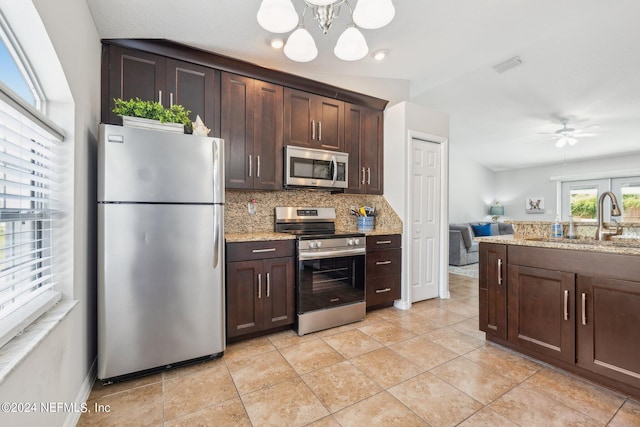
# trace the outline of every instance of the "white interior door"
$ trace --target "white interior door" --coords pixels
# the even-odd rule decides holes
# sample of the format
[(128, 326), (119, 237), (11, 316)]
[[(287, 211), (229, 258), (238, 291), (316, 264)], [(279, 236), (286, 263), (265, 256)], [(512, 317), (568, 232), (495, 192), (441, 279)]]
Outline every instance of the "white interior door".
[(440, 246), (441, 174), (442, 161), (441, 144), (412, 138), (411, 145), (409, 194), (410, 200), (409, 204), (410, 238), (411, 251), (410, 258), (410, 270), (411, 302), (437, 297), (439, 289), (438, 282), (440, 275)]

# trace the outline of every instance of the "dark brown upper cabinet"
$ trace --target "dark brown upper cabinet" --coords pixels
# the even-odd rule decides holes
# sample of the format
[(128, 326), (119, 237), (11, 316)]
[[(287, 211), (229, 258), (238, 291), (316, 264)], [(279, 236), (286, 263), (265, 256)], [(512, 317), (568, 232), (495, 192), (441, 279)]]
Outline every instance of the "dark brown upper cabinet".
[(344, 151), (344, 102), (339, 100), (329, 98), (285, 87), (284, 94), (284, 144), (312, 148), (339, 151)]
[(351, 104), (346, 104), (345, 131), (345, 147), (349, 155), (349, 186), (346, 192), (351, 193), (383, 194), (383, 113), (378, 110)]
[(225, 156), (226, 188), (243, 189), (272, 189), (282, 189), (283, 134), (283, 87), (255, 79), (228, 73), (222, 73), (222, 88), (221, 101), (222, 105), (221, 136), (225, 141)]
[(219, 136), (220, 124), (219, 99), (220, 94), (219, 71), (208, 67), (168, 58), (163, 56), (113, 45), (104, 45), (103, 66), (108, 68), (103, 73), (102, 119), (103, 123), (122, 124), (121, 118), (113, 113), (114, 98), (130, 99), (138, 97), (143, 100), (157, 101), (166, 107), (175, 104), (180, 104), (190, 111), (190, 117), (193, 122), (198, 114), (211, 131), (210, 136)]

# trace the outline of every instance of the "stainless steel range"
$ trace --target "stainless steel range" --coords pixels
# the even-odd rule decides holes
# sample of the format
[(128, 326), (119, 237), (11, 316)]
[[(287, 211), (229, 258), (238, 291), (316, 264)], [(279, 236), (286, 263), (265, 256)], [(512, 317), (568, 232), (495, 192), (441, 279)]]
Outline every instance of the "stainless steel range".
[(324, 207), (276, 207), (275, 231), (293, 233), (297, 235), (296, 307), (297, 311), (297, 333), (301, 335), (357, 321), (364, 320), (366, 310), (365, 297), (366, 239), (363, 233), (335, 233), (335, 209)]

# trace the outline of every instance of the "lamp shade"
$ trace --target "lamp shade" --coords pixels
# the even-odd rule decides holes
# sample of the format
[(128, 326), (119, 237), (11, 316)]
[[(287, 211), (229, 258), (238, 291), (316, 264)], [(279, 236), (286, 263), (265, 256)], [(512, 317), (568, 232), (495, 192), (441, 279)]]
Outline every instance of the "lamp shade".
[(290, 59), (297, 62), (308, 62), (314, 60), (318, 53), (317, 48), (313, 39), (309, 32), (303, 28), (298, 28), (290, 35), (284, 47), (284, 54)]
[(334, 49), (334, 54), (340, 59), (347, 61), (355, 61), (364, 58), (368, 53), (368, 47), (365, 39), (362, 33), (356, 28), (354, 26), (350, 26), (342, 33), (338, 40)]
[(358, 1), (353, 12), (353, 20), (356, 25), (365, 29), (378, 29), (390, 23), (393, 19), (395, 15), (395, 8), (393, 5), (391, 0), (358, 0)]
[(298, 15), (291, 1), (292, 0), (262, 0), (257, 16), (258, 23), (266, 30), (275, 33), (285, 33), (294, 29), (298, 23)]
[(490, 209), (489, 213), (490, 215), (499, 216), (503, 216), (504, 214), (504, 207), (500, 205), (493, 205), (495, 206), (491, 206)]

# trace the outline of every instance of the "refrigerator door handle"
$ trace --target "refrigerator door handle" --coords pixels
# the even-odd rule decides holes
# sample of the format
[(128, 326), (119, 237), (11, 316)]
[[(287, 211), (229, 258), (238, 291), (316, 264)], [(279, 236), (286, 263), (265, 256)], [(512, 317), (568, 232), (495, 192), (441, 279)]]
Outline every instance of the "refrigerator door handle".
[(220, 237), (219, 239), (220, 232), (220, 228), (218, 215), (218, 211), (219, 207), (214, 205), (213, 218), (213, 265), (214, 269), (218, 267), (219, 260), (220, 256), (220, 252), (219, 248), (220, 244)]

